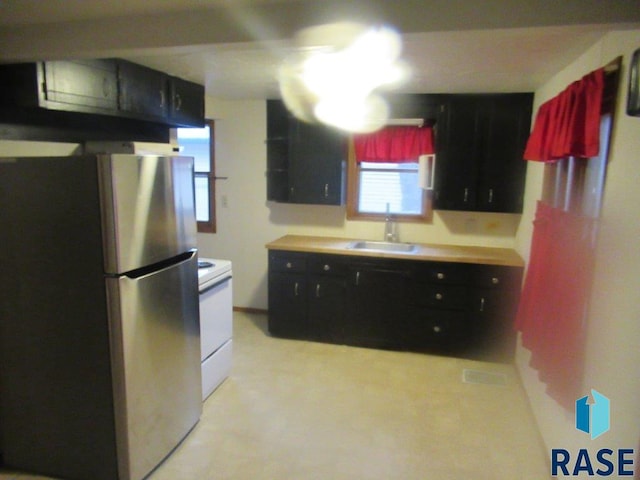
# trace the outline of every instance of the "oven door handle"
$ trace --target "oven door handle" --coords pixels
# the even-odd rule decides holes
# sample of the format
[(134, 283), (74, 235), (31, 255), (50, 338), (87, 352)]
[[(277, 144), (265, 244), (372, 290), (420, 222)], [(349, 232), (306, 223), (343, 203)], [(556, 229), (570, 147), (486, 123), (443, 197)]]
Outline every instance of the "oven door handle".
[(204, 289), (200, 290), (199, 289), (199, 294), (202, 294), (232, 279), (231, 275), (227, 276), (223, 278), (210, 285), (207, 285)]

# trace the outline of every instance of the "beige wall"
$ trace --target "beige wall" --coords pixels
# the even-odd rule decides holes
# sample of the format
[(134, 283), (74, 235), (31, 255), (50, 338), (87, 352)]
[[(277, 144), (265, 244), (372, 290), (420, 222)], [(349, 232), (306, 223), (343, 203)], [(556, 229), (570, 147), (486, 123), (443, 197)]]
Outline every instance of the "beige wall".
[[(625, 112), (629, 72), (628, 67), (631, 53), (640, 46), (640, 30), (611, 32), (536, 92), (534, 111), (540, 104), (558, 93), (572, 81), (624, 54), (621, 88), (617, 106), (596, 257), (595, 279), (587, 323), (588, 335), (585, 377), (583, 383), (584, 396), (593, 388), (610, 398), (612, 407), (611, 431), (593, 441), (574, 428), (574, 412), (565, 412), (545, 394), (543, 384), (538, 381), (536, 372), (528, 366), (529, 352), (520, 346), (517, 350), (517, 364), (547, 448), (564, 448), (575, 451), (580, 448), (638, 448), (640, 435), (640, 304), (637, 299), (640, 285), (640, 257), (638, 246), (640, 235), (640, 196), (638, 166), (640, 162), (640, 118), (630, 117)], [(540, 198), (543, 167), (538, 164), (530, 164), (528, 171), (525, 212), (516, 239), (517, 250), (528, 261), (535, 203)]]

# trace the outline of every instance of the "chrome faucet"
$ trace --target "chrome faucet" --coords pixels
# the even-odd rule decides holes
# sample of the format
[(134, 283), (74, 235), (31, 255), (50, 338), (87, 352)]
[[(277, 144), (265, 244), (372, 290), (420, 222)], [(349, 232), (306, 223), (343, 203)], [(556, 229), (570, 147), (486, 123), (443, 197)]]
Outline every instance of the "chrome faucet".
[(384, 241), (389, 242), (398, 242), (399, 240), (396, 223), (393, 217), (390, 213), (389, 203), (387, 203), (387, 210), (385, 218), (385, 222)]

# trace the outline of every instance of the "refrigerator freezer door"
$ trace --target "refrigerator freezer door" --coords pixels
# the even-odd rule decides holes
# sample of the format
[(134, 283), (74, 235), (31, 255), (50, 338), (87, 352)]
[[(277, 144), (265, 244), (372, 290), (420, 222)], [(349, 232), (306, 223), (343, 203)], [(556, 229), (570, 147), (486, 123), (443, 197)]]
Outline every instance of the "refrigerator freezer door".
[(135, 279), (125, 276), (107, 278), (112, 355), (119, 474), (122, 480), (138, 480), (144, 477), (164, 459), (197, 422), (201, 413), (201, 379), (197, 271), (197, 259), (195, 251), (189, 259)]
[(98, 155), (103, 226), (105, 271), (111, 274), (123, 273), (170, 258), (196, 247), (197, 224), (195, 218), (193, 160), (189, 157), (144, 156), (123, 154)]

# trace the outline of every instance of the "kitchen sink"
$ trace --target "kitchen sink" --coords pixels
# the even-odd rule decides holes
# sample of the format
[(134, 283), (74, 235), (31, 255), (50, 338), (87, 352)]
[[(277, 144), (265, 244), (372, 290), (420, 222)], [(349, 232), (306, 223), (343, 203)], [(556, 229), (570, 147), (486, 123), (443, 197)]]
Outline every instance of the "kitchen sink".
[(417, 245), (406, 243), (402, 243), (378, 241), (353, 241), (346, 248), (357, 250), (363, 250), (380, 251), (398, 253), (411, 253), (417, 250)]

